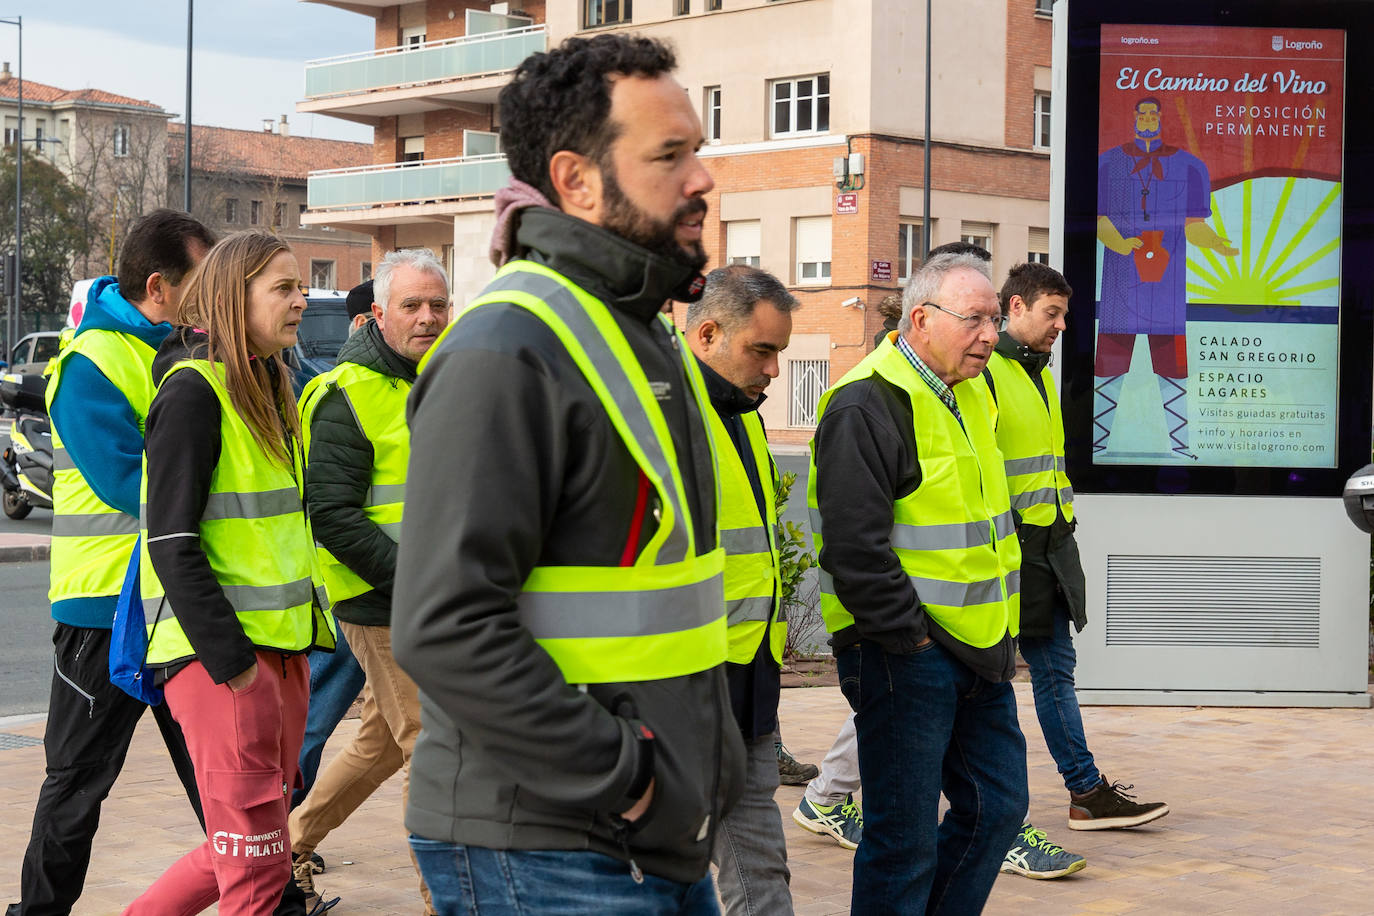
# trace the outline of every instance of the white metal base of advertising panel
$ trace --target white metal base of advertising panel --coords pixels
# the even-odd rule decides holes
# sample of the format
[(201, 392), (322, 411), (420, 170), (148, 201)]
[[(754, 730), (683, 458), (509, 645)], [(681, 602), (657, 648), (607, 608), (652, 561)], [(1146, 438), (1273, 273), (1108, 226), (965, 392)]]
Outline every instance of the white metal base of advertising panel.
[(1370, 540), (1347, 519), (1341, 499), (1079, 494), (1074, 502), (1088, 598), (1088, 626), (1075, 636), (1078, 695), (1082, 704), (1368, 707)]

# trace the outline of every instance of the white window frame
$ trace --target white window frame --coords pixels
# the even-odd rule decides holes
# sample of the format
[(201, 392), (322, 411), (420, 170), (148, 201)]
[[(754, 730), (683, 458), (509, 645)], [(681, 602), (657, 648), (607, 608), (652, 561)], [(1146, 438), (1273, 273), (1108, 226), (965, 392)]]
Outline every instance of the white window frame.
[(976, 245), (983, 248), (991, 254), (994, 254), (993, 244), (994, 228), (991, 223), (963, 222), (961, 226), (961, 234), (960, 238), (964, 243)]
[(829, 374), (830, 364), (828, 359), (812, 360), (789, 359), (788, 364), (789, 404), (788, 413), (788, 426), (794, 428), (815, 428), (819, 401), (822, 394), (829, 386)]
[(1049, 266), (1049, 230), (1041, 227), (1028, 227), (1027, 263), (1037, 263)]
[[(593, 28), (621, 24), (627, 24), (632, 22), (632, 0), (584, 0), (584, 28)], [(607, 8), (614, 8), (615, 13), (608, 15)]]
[(1034, 11), (1035, 15), (1048, 17), (1053, 15), (1053, 6), (1054, 0), (1035, 0), (1034, 5)]
[(680, 16), (689, 15), (691, 11), (690, 6), (692, 0), (674, 0), (674, 16)]
[[(833, 253), (833, 226), (830, 216), (817, 217), (799, 217), (794, 220), (795, 283), (799, 285), (827, 285), (831, 283)], [(824, 252), (821, 251), (820, 238), (824, 238)]]
[(722, 91), (720, 85), (704, 87), (704, 99), (703, 124), (707, 142), (720, 143), (720, 136), (722, 113)]
[(427, 27), (424, 26), (402, 28), (400, 32), (400, 44), (403, 49), (408, 50), (418, 49), (425, 44), (427, 36)]
[(114, 124), (112, 140), (113, 146), (113, 155), (118, 158), (123, 158), (129, 155), (131, 129), (129, 124), (123, 123)]
[[(825, 72), (784, 79), (773, 80), (769, 84), (767, 117), (770, 137), (777, 138), (827, 134), (830, 127), (830, 74)], [(798, 129), (798, 106), (803, 99), (810, 102), (811, 127)], [(778, 114), (781, 107), (786, 109), (787, 119), (785, 129), (778, 130)], [(798, 94), (802, 84), (810, 81), (810, 94), (802, 97)], [(821, 124), (821, 108), (825, 110), (824, 125)], [(785, 98), (778, 97), (786, 86)], [(821, 89), (822, 79), (826, 88)]]
[(1050, 149), (1051, 142), (1052, 94), (1047, 92), (1037, 90), (1034, 94), (1033, 111), (1034, 116), (1033, 145), (1035, 149)]
[(738, 220), (725, 222), (726, 246), (726, 262), (730, 265), (741, 264), (754, 267), (761, 267), (761, 220)]
[[(312, 288), (323, 289), (336, 289), (336, 261), (332, 259), (310, 259), (310, 284)], [(315, 282), (322, 279), (327, 282)]]
[(909, 281), (910, 277), (923, 264), (924, 246), (924, 221), (920, 218), (900, 217), (898, 229), (898, 249), (897, 264), (898, 280), (904, 284)]

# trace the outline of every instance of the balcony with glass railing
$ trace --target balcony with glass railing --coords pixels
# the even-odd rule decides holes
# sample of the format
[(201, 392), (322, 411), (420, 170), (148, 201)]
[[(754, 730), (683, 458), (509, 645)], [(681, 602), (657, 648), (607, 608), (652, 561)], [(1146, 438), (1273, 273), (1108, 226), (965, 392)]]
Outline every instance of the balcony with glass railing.
[(307, 181), (308, 211), (344, 214), (348, 211), (364, 211), (377, 208), (454, 202), (490, 196), (508, 181), (510, 174), (505, 155), (491, 154), (425, 161), (337, 169), (311, 172)]
[(395, 47), (311, 61), (305, 65), (305, 95), (309, 102), (343, 101), (364, 94), (477, 79), (510, 72), (531, 53), (546, 50), (546, 32), (543, 24), (485, 32), (410, 46)]

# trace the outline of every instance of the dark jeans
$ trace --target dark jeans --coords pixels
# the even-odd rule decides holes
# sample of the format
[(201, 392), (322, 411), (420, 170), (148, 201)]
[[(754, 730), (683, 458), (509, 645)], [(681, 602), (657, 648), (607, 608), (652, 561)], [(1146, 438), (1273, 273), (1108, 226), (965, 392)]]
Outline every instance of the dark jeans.
[(1054, 609), (1053, 630), (1050, 637), (1022, 636), (1019, 641), (1020, 652), (1029, 667), (1037, 716), (1048, 748), (1069, 791), (1082, 794), (1099, 785), (1101, 778), (1086, 743), (1084, 728), (1076, 695), (1074, 674), (1076, 659), (1067, 608), (1059, 602)]
[[(31, 838), (24, 856), (21, 875), (21, 903), (9, 906), (6, 916), (66, 916), (82, 893), (102, 804), (121, 772), (136, 726), (147, 707), (109, 682), (108, 664), (111, 630), (76, 627), (58, 623), (54, 632), (55, 662), (45, 734), (46, 775), (35, 807)], [(180, 727), (164, 704), (153, 707), (153, 714), (192, 807), (205, 828), (192, 765)]]
[(344, 635), (342, 627), (338, 627), (335, 652), (314, 651), (309, 654), (310, 674), (310, 694), (305, 734), (298, 765), (304, 785), (293, 792), (290, 808), (294, 809), (302, 802), (314, 784), (325, 744), (363, 688), (365, 676)]
[[(854, 710), (864, 799), (864, 835), (854, 858), (852, 914), (977, 914), (982, 910), (1006, 852), (1023, 821), (1028, 802), (1025, 740), (1018, 726), (1014, 695), (1010, 683), (993, 683), (980, 678), (933, 641), (911, 655), (892, 655), (870, 640), (863, 640), (836, 655), (842, 692)], [(938, 813), (941, 792), (951, 805), (942, 821)]]
[(442, 842), (412, 836), (409, 840), (439, 916), (610, 916), (720, 916), (715, 891), (710, 875), (688, 885), (645, 874), (642, 883), (635, 883), (627, 863), (590, 851), (497, 850)]

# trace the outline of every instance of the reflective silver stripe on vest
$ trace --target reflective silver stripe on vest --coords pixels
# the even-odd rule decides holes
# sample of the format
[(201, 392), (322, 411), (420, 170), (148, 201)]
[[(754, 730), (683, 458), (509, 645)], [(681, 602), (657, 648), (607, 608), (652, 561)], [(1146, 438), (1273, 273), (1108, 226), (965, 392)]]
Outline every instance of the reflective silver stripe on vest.
[(1013, 508), (1022, 513), (1033, 506), (1040, 504), (1054, 504), (1057, 494), (1055, 487), (1046, 487), (1012, 495), (1011, 501)]
[[(222, 590), (235, 612), (283, 611), (296, 607), (311, 604), (314, 591), (312, 580), (308, 577), (282, 585), (260, 586), (236, 585), (221, 585)], [(163, 603), (163, 596), (142, 599), (146, 621), (151, 625), (161, 606), (163, 619), (176, 618), (176, 613), (170, 602)]]
[(67, 470), (78, 470), (68, 451), (65, 447), (54, 448), (53, 461), (53, 472)]
[[(525, 292), (541, 300), (565, 323), (582, 346), (654, 470), (663, 482), (668, 498), (677, 502), (680, 498), (673, 485), (673, 468), (663, 452), (649, 419), (628, 377), (598, 328), (572, 293), (556, 281), (543, 275), (522, 271), (517, 271), (499, 281), (508, 285), (503, 288)], [(693, 520), (685, 505), (675, 505), (675, 513), (679, 521), (670, 532), (658, 556), (660, 566), (688, 559), (688, 530)], [(684, 370), (682, 387), (688, 391)], [(489, 287), (488, 292), (500, 291)]]
[(520, 623), (537, 639), (571, 638), (576, 639), (649, 636), (679, 632), (706, 625), (722, 618), (721, 577), (716, 576), (701, 583), (651, 591), (591, 592), (523, 591), (516, 600)]
[(1059, 500), (1062, 505), (1068, 505), (1072, 504), (1074, 496), (1073, 491), (1071, 486), (1067, 486), (1059, 490)]
[(720, 533), (721, 545), (729, 555), (734, 555), (767, 553), (771, 550), (765, 528), (759, 527), (722, 529)]
[(819, 510), (815, 508), (808, 508), (809, 519), (811, 530), (813, 535), (821, 535), (822, 529), (822, 519)]
[(275, 490), (255, 492), (219, 492), (210, 494), (201, 521), (233, 519), (257, 519), (274, 517), (299, 512), (302, 507), (299, 495), (294, 486)]
[(1005, 461), (1005, 472), (1007, 476), (1015, 476), (1056, 470), (1057, 463), (1055, 457), (1051, 453), (1027, 458), (1009, 459)]
[(122, 512), (112, 512), (81, 515), (74, 515), (57, 513), (53, 515), (51, 533), (53, 537), (85, 537), (135, 535), (139, 533), (139, 522)]
[(372, 485), (369, 489), (364, 506), (378, 506), (404, 502), (406, 484)]
[[(935, 525), (916, 525), (894, 524), (890, 537), (893, 549), (914, 550), (964, 549), (990, 544), (989, 526), (987, 521), (972, 522)], [(1015, 523), (1013, 515), (1009, 512), (1000, 514), (993, 520), (998, 540), (1014, 532)]]
[(389, 538), (399, 544), (402, 522), (395, 522), (381, 523), (377, 525)]
[[(963, 607), (996, 602), (1002, 600), (1001, 579), (995, 578), (972, 583), (962, 583), (908, 576), (921, 602), (950, 607)], [(1007, 598), (1019, 592), (1020, 575), (1019, 570), (1008, 573), (1006, 577)], [(820, 575), (820, 589), (823, 594), (835, 595), (833, 577), (822, 569)]]
[(770, 619), (774, 604), (772, 597), (752, 597), (726, 601), (727, 622), (729, 626), (747, 622), (765, 622)]

